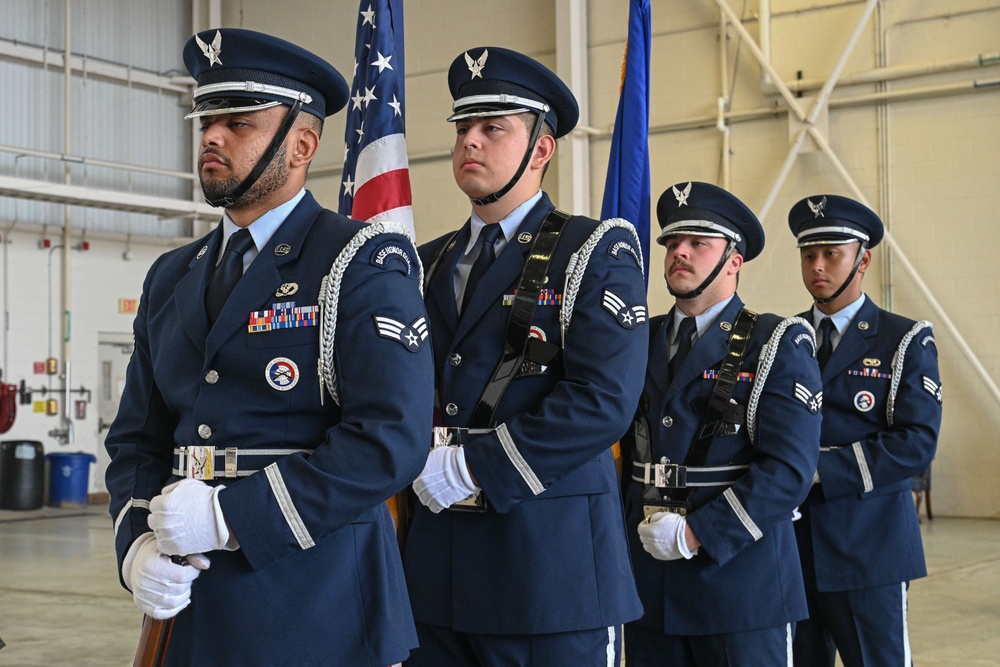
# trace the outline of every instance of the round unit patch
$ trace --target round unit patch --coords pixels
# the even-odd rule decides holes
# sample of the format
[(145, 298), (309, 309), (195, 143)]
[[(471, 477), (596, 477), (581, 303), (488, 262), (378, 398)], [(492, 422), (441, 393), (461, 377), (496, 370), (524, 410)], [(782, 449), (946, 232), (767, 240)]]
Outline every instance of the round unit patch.
[(854, 398), (854, 407), (860, 412), (867, 412), (873, 409), (875, 404), (875, 398), (872, 392), (866, 390), (862, 390), (857, 393)]
[(296, 365), (291, 359), (280, 357), (272, 360), (267, 366), (265, 372), (265, 376), (268, 383), (272, 388), (281, 391), (286, 391), (291, 389), (297, 384), (299, 377), (299, 371)]
[(537, 326), (531, 326), (529, 329), (529, 336), (539, 339), (546, 342), (546, 335), (543, 329)]

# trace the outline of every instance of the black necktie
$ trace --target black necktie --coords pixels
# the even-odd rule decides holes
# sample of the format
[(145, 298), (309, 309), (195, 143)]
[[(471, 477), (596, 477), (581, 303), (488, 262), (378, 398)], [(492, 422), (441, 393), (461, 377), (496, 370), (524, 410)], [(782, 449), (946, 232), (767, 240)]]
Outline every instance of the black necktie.
[(834, 329), (832, 319), (828, 317), (824, 317), (821, 321), (819, 327), (819, 331), (822, 339), (819, 345), (817, 356), (818, 363), (821, 370), (825, 367), (833, 351), (832, 336)]
[(473, 265), (467, 281), (463, 297), (462, 314), (471, 300), (477, 286), (483, 276), (496, 257), (495, 244), (503, 230), (499, 223), (486, 224), (480, 233), (479, 241), (481, 245), (480, 253)]
[(692, 337), (696, 330), (696, 322), (694, 317), (684, 317), (681, 321), (679, 325), (677, 336), (678, 347), (674, 355), (669, 362), (669, 367), (672, 379), (676, 376), (685, 359), (692, 347)]
[(234, 233), (229, 240), (221, 262), (215, 269), (206, 291), (205, 304), (210, 326), (214, 324), (231, 292), (243, 274), (243, 254), (253, 246), (253, 239), (248, 229), (244, 228)]

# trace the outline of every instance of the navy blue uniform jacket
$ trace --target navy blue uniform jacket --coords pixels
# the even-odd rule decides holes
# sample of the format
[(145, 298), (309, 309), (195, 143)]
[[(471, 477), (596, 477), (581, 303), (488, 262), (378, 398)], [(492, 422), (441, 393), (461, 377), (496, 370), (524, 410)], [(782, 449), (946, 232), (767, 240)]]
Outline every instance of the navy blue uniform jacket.
[[(176, 617), (168, 664), (349, 665), (382, 667), (405, 658), (416, 641), (392, 520), (383, 502), (414, 479), (423, 465), (432, 417), (432, 370), (429, 340), (415, 351), (378, 333), (375, 314), (409, 324), (426, 314), (419, 291), (419, 264), (411, 241), (400, 234), (381, 234), (361, 246), (344, 272), (336, 311), (335, 360), (339, 407), (328, 393), (321, 405), (318, 372), (320, 326), (312, 326), (248, 333), (249, 313), (270, 309), (274, 303), (294, 301), (298, 307), (316, 306), (321, 282), (342, 250), (364, 225), (323, 210), (308, 192), (249, 266), (210, 332), (204, 306), (205, 289), (222, 236), (221, 226), (200, 241), (162, 255), (148, 272), (134, 326), (135, 346), (118, 415), (105, 441), (112, 459), (107, 476), (119, 563), (136, 537), (147, 531), (148, 501), (178, 477), (172, 476), (172, 449), (185, 444), (248, 449), (303, 448), (316, 450), (263, 460), (268, 469), (237, 479), (224, 479), (219, 502), (241, 549), (211, 552), (211, 567), (193, 583), (191, 604)], [(280, 391), (268, 382), (266, 368), (281, 357), (297, 367), (292, 388)], [(297, 292), (276, 298), (279, 287), (295, 283)], [(209, 439), (199, 434), (201, 424), (212, 429)]]
[(811, 491), (796, 527), (807, 586), (826, 592), (862, 589), (903, 582), (927, 575), (918, 520), (911, 492), (911, 477), (926, 470), (934, 457), (942, 415), (942, 401), (936, 349), (932, 327), (880, 309), (866, 296), (864, 303), (839, 342), (822, 373), (824, 389), (822, 444), (818, 470), (820, 483)]
[[(614, 626), (641, 614), (628, 557), (621, 501), (611, 447), (627, 430), (640, 392), (647, 346), (644, 285), (634, 230), (612, 225), (591, 250), (565, 335), (561, 361), (542, 374), (513, 378), (495, 414), (497, 430), (466, 444), (466, 460), (492, 508), (479, 514), (446, 510), (435, 516), (423, 506), (417, 506), (406, 545), (405, 568), (416, 620), (471, 633), (542, 634)], [(503, 302), (514, 292), (532, 244), (523, 235), (535, 235), (552, 205), (544, 195), (483, 277), (463, 318), (458, 316), (454, 290), (454, 266), (469, 239), (469, 224), (462, 228), (433, 275), (425, 296), (431, 324), (439, 398), (445, 426), (467, 426), (474, 408), (500, 360), (510, 307)], [(565, 297), (564, 275), (571, 255), (586, 243), (600, 223), (583, 217), (569, 218), (548, 272), (546, 287)], [(533, 322), (549, 342), (560, 342), (560, 306), (538, 305)], [(421, 257), (428, 263), (448, 237), (443, 237), (420, 247)]]
[[(697, 487), (690, 498), (694, 508), (687, 521), (703, 545), (691, 560), (659, 561), (643, 550), (636, 528), (643, 519), (642, 483), (630, 479), (632, 451), (625, 453), (626, 505), (628, 530), (637, 581), (646, 615), (637, 623), (672, 635), (722, 634), (783, 625), (806, 617), (804, 590), (791, 518), (794, 509), (806, 496), (818, 459), (821, 418), (816, 394), (820, 392), (819, 369), (814, 357), (814, 338), (810, 328), (792, 322), (767, 349), (763, 349), (783, 320), (774, 314), (761, 314), (756, 323), (732, 400), (756, 415), (732, 435), (719, 435), (712, 445), (705, 466), (749, 466), (731, 487)], [(642, 404), (649, 427), (653, 462), (683, 463), (703, 421), (695, 406), (709, 398), (715, 383), (713, 374), (728, 354), (729, 325), (733, 325), (743, 304), (736, 295), (706, 332), (698, 338), (674, 379), (668, 370), (669, 335), (673, 312), (652, 321), (649, 361)]]

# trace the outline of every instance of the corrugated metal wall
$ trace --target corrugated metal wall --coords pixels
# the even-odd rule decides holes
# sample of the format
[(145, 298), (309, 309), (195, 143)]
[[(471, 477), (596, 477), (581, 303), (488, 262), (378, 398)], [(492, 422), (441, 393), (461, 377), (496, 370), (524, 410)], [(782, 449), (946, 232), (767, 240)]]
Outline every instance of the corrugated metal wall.
[[(0, 145), (189, 173), (191, 169), (191, 124), (182, 118), (190, 99), (186, 95), (129, 80), (129, 70), (186, 80), (180, 49), (190, 34), (191, 1), (187, 0), (73, 0), (71, 4), (71, 55), (82, 59), (82, 71), (74, 71), (70, 94), (71, 142), (65, 146), (65, 82), (61, 56), (65, 48), (66, 0), (4, 0), (0, 34), (0, 75)], [(177, 177), (71, 162), (70, 176), (73, 185), (178, 199), (191, 199), (192, 182)], [(191, 235), (191, 221), (94, 208), (72, 207), (71, 222), (73, 229), (171, 238)], [(0, 230), (13, 224), (63, 226), (64, 206), (4, 196), (0, 198)], [(59, 183), (65, 182), (65, 161), (0, 152), (0, 175)], [(121, 79), (101, 75), (99, 66), (109, 64), (125, 68)], [(10, 55), (19, 46), (34, 55), (23, 58)], [(31, 60), (39, 55), (50, 60), (48, 65)]]

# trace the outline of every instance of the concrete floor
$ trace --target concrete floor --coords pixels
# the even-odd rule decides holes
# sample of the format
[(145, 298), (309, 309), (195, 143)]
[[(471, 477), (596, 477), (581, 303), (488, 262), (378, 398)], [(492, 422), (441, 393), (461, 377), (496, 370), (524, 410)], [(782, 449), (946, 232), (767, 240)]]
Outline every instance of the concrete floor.
[[(142, 617), (117, 581), (110, 519), (102, 507), (92, 506), (79, 509), (44, 508), (36, 511), (0, 511), (0, 637), (8, 645), (0, 651), (0, 665), (22, 667), (87, 666), (104, 667), (131, 665)], [(1000, 666), (1000, 521), (940, 518), (922, 521), (929, 576), (910, 585), (910, 629), (914, 663), (919, 667), (961, 667)]]

